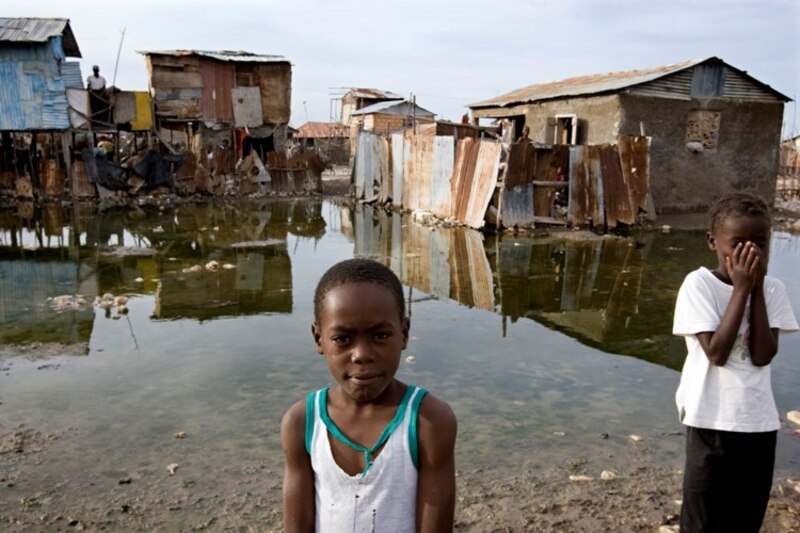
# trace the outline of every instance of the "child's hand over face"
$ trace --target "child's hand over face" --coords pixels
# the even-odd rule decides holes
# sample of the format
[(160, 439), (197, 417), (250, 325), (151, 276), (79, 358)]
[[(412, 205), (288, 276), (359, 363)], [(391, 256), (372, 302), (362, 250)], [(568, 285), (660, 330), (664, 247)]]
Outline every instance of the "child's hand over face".
[(746, 290), (751, 291), (758, 282), (763, 283), (763, 279), (765, 268), (763, 257), (763, 253), (754, 243), (749, 242), (737, 244), (731, 256), (726, 257), (726, 264), (729, 276), (734, 287)]

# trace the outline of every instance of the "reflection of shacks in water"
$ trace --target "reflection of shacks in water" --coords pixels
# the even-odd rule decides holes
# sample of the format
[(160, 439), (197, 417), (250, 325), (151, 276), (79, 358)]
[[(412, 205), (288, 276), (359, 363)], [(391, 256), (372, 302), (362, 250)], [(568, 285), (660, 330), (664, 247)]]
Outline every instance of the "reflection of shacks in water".
[[(684, 349), (671, 337), (670, 324), (676, 289), (685, 273), (683, 264), (671, 264), (676, 260), (674, 236), (649, 234), (637, 239), (603, 238), (590, 233), (579, 234), (567, 233), (562, 237), (516, 237), (508, 235), (494, 236), (485, 244), (481, 232), (464, 228), (435, 228), (419, 225), (397, 213), (389, 213), (370, 205), (357, 205), (352, 209), (341, 205), (341, 220), (351, 220), (354, 228), (355, 255), (371, 257), (388, 264), (409, 288), (411, 305), (430, 298), (455, 300), (464, 305), (501, 313), (505, 330), (507, 316), (513, 323), (524, 317), (559, 330), (587, 344), (611, 353), (631, 355), (674, 368), (681, 364)], [(701, 263), (705, 248), (698, 239), (696, 263)], [(665, 243), (661, 246), (656, 246), (657, 239)]]
[[(0, 314), (3, 323), (0, 338), (58, 342), (87, 341), (92, 328), (93, 314), (89, 305), (84, 316), (69, 310), (54, 317), (45, 307), (46, 298), (67, 294), (83, 294), (90, 303), (94, 296), (108, 292), (115, 294), (152, 294), (156, 296), (154, 317), (166, 319), (193, 318), (201, 321), (230, 315), (291, 312), (293, 288), (287, 237), (294, 234), (296, 241), (322, 238), (327, 227), (321, 213), (322, 202), (310, 200), (294, 201), (260, 199), (222, 204), (189, 204), (167, 209), (152, 206), (118, 207), (98, 212), (96, 206), (89, 204), (31, 206), (30, 220), (21, 220), (14, 209), (0, 209), (0, 289)], [(76, 327), (64, 324), (68, 316), (80, 317), (82, 323)], [(212, 260), (221, 266), (216, 269), (203, 268)], [(25, 310), (29, 308), (40, 309), (44, 314)]]

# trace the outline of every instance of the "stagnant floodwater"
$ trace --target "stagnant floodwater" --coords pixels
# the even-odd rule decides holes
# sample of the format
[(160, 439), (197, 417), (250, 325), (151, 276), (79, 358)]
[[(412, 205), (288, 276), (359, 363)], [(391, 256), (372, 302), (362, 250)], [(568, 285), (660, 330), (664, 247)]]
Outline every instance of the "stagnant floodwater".
[[(589, 238), (486, 236), (472, 230), (429, 228), (369, 206), (353, 206), (312, 199), (266, 199), (235, 202), (98, 209), (94, 206), (26, 205), (0, 212), (0, 435), (23, 427), (59, 437), (57, 442), (37, 444), (41, 449), (59, 449), (11, 489), (0, 492), (0, 505), (14, 505), (24, 488), (79, 486), (88, 499), (123, 476), (158, 478), (171, 462), (193, 483), (227, 487), (226, 479), (252, 474), (257, 480), (246, 490), (279, 492), (282, 460), (278, 431), (281, 414), (294, 400), (331, 381), (324, 363), (313, 347), (310, 334), (313, 289), (322, 272), (335, 262), (358, 255), (385, 261), (402, 278), (410, 304), (412, 339), (406, 354), (416, 356), (415, 364), (402, 363), (398, 378), (425, 386), (452, 405), (459, 419), (458, 466), (509, 472), (521, 463), (545, 468), (573, 457), (597, 457), (612, 464), (624, 462), (637, 446), (664, 465), (680, 467), (683, 442), (673, 399), (685, 351), (684, 342), (670, 335), (674, 298), (685, 274), (699, 265), (715, 265), (701, 232), (648, 233), (628, 238)], [(782, 336), (779, 356), (773, 365), (773, 385), (780, 413), (800, 408), (800, 336)], [(770, 273), (785, 281), (796, 314), (800, 317), (800, 237), (776, 232), (772, 242)], [(800, 441), (786, 426), (779, 435), (777, 472), (783, 476), (800, 471)], [(128, 314), (115, 319), (115, 312), (91, 307), (95, 295), (129, 295)], [(78, 309), (55, 310), (50, 296), (83, 294), (89, 304)], [(218, 271), (194, 268), (213, 260), (221, 265)], [(14, 467), (4, 461), (0, 473), (11, 479)], [(633, 433), (645, 438), (638, 445), (628, 438)], [(175, 432), (187, 432), (187, 439), (176, 440)]]

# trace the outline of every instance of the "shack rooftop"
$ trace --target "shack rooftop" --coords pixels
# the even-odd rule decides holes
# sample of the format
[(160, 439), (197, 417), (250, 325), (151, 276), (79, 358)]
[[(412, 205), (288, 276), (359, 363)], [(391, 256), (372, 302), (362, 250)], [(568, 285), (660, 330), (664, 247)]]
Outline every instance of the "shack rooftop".
[(196, 56), (228, 62), (281, 63), (290, 63), (290, 60), (283, 56), (277, 55), (256, 54), (244, 51), (232, 51), (228, 50), (216, 51), (212, 51), (189, 49), (184, 50), (165, 50), (137, 51), (143, 55), (160, 55), (178, 57), (185, 57)]
[(66, 56), (71, 57), (82, 57), (76, 40), (69, 23), (69, 19), (63, 18), (32, 18), (28, 17), (18, 18), (0, 17), (0, 43), (45, 43), (50, 39), (56, 37), (62, 37), (62, 47)]
[(493, 98), (477, 102), (468, 106), (472, 109), (503, 107), (538, 101), (579, 96), (584, 96), (618, 92), (631, 87), (641, 85), (668, 76), (704, 63), (722, 64), (744, 76), (754, 83), (786, 102), (792, 100), (767, 85), (748, 75), (746, 71), (738, 70), (715, 56), (704, 59), (695, 59), (650, 68), (581, 76), (527, 86)]

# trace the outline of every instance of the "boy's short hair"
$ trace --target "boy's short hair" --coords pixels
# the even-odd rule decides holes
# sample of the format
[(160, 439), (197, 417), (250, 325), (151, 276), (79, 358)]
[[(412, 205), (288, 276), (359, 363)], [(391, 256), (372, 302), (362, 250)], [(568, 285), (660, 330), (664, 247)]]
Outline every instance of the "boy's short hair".
[(771, 225), (771, 218), (769, 213), (769, 209), (765, 201), (759, 197), (752, 194), (739, 192), (727, 194), (718, 200), (709, 210), (710, 224), (710, 229), (713, 233), (726, 218), (746, 216), (755, 217), (764, 217)]
[(338, 262), (325, 272), (316, 287), (314, 299), (314, 312), (315, 322), (319, 323), (321, 312), (322, 302), (329, 291), (341, 285), (349, 283), (376, 283), (390, 290), (395, 298), (401, 320), (405, 318), (405, 305), (402, 284), (393, 271), (384, 265), (374, 260), (358, 258)]

